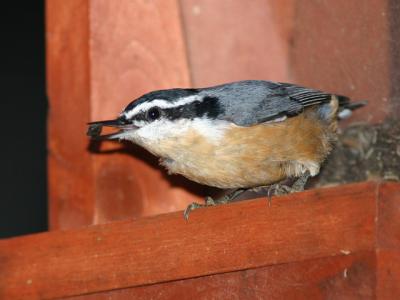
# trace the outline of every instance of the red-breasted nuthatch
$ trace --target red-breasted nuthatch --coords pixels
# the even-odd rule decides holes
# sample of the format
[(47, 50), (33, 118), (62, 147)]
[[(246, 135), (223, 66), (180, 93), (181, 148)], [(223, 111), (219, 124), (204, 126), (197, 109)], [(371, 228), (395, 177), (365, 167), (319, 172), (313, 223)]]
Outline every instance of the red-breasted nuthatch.
[[(271, 185), (278, 183), (287, 178), (298, 178), (296, 190), (302, 190), (309, 176), (317, 175), (323, 162), (331, 150), (336, 137), (337, 120), (349, 115), (353, 109), (363, 106), (364, 102), (350, 103), (349, 98), (287, 83), (248, 80), (206, 88), (192, 89), (174, 89), (154, 91), (144, 95), (129, 104), (116, 119), (89, 123), (88, 135), (95, 139), (113, 139), (128, 140), (143, 147), (160, 158), (161, 164), (167, 168), (170, 173), (177, 173), (199, 183), (224, 189), (245, 189)], [(100, 135), (102, 126), (116, 127), (120, 130), (115, 134)], [(185, 213), (186, 218), (190, 210), (201, 205), (193, 204)]]

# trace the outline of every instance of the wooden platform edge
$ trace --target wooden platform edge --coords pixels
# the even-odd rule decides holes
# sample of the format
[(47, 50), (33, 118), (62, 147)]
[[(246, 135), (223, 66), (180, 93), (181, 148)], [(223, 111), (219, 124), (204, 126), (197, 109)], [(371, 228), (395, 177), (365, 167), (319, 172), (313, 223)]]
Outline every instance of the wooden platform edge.
[(193, 211), (188, 222), (184, 220), (181, 212), (93, 226), (75, 230), (50, 232), (15, 238), (0, 240), (0, 298), (49, 298), (64, 297), (202, 276), (317, 258), (344, 255), (361, 251), (376, 250), (376, 224), (378, 201), (382, 184), (375, 182), (364, 182), (355, 184), (307, 191), (274, 199), (270, 207), (265, 199), (258, 199)]
[[(332, 256), (307, 260), (236, 271), (148, 285), (114, 290), (64, 298), (70, 300), (104, 300), (133, 299), (137, 300), (158, 299), (197, 299), (201, 300), (216, 299), (376, 299), (375, 283), (376, 279), (376, 256), (375, 251), (362, 251), (346, 255)], [(400, 297), (387, 297), (381, 299), (397, 299)], [(392, 296), (393, 294), (386, 293), (386, 295)]]

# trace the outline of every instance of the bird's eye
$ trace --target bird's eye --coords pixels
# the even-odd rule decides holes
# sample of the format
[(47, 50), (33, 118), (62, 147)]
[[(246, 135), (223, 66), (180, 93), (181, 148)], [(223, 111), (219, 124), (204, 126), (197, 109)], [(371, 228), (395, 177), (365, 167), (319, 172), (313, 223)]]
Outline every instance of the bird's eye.
[(159, 119), (159, 118), (161, 114), (160, 109), (158, 107), (154, 107), (150, 109), (147, 113), (147, 118), (150, 120), (154, 120)]

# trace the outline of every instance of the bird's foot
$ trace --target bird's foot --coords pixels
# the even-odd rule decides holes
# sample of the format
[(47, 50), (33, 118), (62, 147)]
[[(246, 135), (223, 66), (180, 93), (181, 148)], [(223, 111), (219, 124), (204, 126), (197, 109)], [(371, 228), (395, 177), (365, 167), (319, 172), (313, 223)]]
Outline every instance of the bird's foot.
[(185, 220), (188, 220), (190, 212), (196, 209), (210, 206), (214, 206), (220, 203), (209, 196), (205, 198), (205, 204), (202, 204), (194, 202), (188, 205), (186, 209), (185, 209), (183, 213)]
[(307, 182), (310, 177), (311, 176), (309, 171), (307, 171), (299, 177), (293, 184), (290, 188), (289, 193), (298, 192), (304, 191), (304, 188)]
[(184, 211), (183, 214), (185, 220), (188, 220), (190, 212), (198, 208), (206, 207), (208, 205), (204, 204), (201, 204), (194, 202), (190, 204), (189, 204)]
[(268, 187), (268, 192), (267, 192), (269, 204), (270, 207), (272, 199), (271, 201), (272, 196), (280, 196), (303, 191), (306, 184), (310, 176), (310, 174), (308, 171), (302, 175), (290, 186), (280, 183), (274, 184)]
[[(268, 186), (262, 186), (249, 189), (251, 191), (258, 193), (264, 189), (268, 190), (267, 191), (267, 195), (270, 207), (273, 196), (279, 196), (297, 192), (303, 191), (309, 177), (311, 173), (307, 172), (302, 175), (290, 186), (280, 183), (275, 184)], [(210, 206), (214, 206), (228, 203), (233, 201), (240, 195), (248, 190), (246, 189), (238, 189), (218, 199), (214, 199), (211, 197), (205, 197), (205, 204), (200, 204), (195, 202), (188, 205), (183, 214), (185, 219), (188, 221), (189, 215), (192, 211), (196, 209)]]
[(222, 204), (225, 204), (234, 201), (236, 197), (237, 197), (241, 194), (247, 190), (239, 189), (237, 189), (230, 193), (229, 193), (218, 199), (214, 199), (210, 197), (209, 196), (205, 198), (205, 204), (193, 203), (190, 204), (184, 211), (184, 217), (187, 221), (188, 220), (190, 212), (196, 209), (210, 206), (214, 206)]
[(237, 189), (225, 195), (221, 198), (217, 200), (218, 204), (224, 204), (235, 201), (237, 197), (241, 195), (248, 190), (246, 189)]
[(270, 198), (273, 196), (279, 196), (289, 194), (295, 192), (290, 186), (280, 183), (279, 183), (269, 186), (267, 193), (268, 193), (268, 197)]

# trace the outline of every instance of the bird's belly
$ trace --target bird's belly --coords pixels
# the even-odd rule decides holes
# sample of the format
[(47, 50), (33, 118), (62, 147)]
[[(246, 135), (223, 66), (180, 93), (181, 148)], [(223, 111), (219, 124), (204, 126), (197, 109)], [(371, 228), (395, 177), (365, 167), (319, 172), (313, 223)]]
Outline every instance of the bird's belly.
[(239, 188), (260, 186), (265, 185), (282, 180), (285, 177), (279, 165), (274, 163), (267, 163), (260, 160), (253, 159), (251, 166), (235, 156), (218, 158), (214, 157), (208, 157), (197, 156), (195, 160), (192, 160), (191, 157), (183, 161), (179, 160), (164, 160), (162, 163), (170, 172), (180, 174), (198, 183), (226, 189), (231, 188)]
[(316, 175), (319, 171), (319, 166), (331, 149), (331, 143), (333, 132), (330, 132), (328, 127), (316, 126), (315, 121), (303, 115), (282, 122), (262, 124), (249, 127), (241, 127), (233, 125), (227, 129), (221, 139), (213, 142), (194, 131), (189, 132), (185, 135), (171, 141), (171, 145), (163, 144), (163, 147), (167, 147), (160, 156), (168, 158), (161, 162), (172, 173), (177, 173), (199, 183), (222, 188), (244, 188), (271, 184), (292, 176), (298, 176), (305, 171), (310, 171), (311, 175)]

